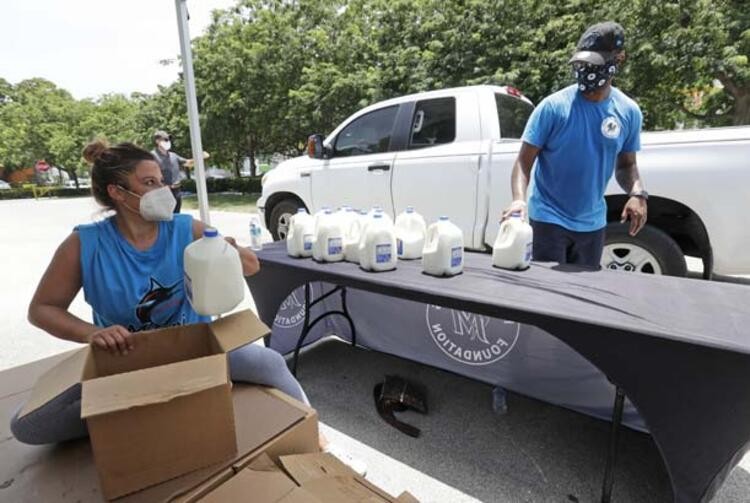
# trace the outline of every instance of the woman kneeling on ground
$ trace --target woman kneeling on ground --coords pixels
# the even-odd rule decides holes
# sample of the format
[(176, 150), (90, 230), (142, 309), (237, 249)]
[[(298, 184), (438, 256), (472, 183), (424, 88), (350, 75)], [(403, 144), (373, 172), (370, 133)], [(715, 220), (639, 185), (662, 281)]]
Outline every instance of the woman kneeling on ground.
[[(92, 192), (95, 199), (104, 209), (114, 211), (113, 215), (95, 223), (77, 226), (59, 247), (41, 280), (29, 307), (29, 322), (55, 336), (66, 340), (93, 345), (124, 357), (138, 349), (138, 332), (163, 327), (211, 321), (208, 317), (198, 315), (189, 303), (183, 288), (183, 251), (189, 244), (203, 235), (204, 223), (186, 214), (173, 214), (175, 200), (168, 186), (163, 185), (161, 169), (152, 154), (132, 144), (124, 143), (110, 147), (102, 141), (88, 144), (83, 153), (84, 157), (92, 166)], [(79, 384), (67, 390), (44, 406), (20, 418), (17, 411), (11, 422), (11, 431), (18, 441), (30, 444), (55, 443), (88, 436), (86, 425), (80, 416), (81, 388)], [(309, 405), (306, 395), (287, 367), (284, 358), (274, 351), (256, 344), (248, 344), (228, 354), (231, 380), (274, 387)], [(94, 324), (85, 322), (67, 310), (82, 286), (87, 303), (92, 307)], [(227, 237), (227, 241), (239, 251), (244, 275), (249, 276), (258, 272), (260, 266), (257, 258), (251, 250), (236, 246), (234, 239)], [(333, 449), (321, 436), (321, 445), (363, 473), (364, 465), (337, 449)]]

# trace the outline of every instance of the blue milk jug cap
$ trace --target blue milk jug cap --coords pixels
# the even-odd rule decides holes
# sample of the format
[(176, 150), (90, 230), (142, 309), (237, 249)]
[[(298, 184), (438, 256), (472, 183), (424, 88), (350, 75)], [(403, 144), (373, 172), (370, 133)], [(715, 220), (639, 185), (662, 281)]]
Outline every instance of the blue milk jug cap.
[(449, 219), (449, 217), (447, 216), (440, 216), (439, 219), (441, 221), (448, 221)]
[(516, 218), (521, 218), (522, 214), (520, 211), (513, 211), (510, 216)]
[(407, 206), (406, 208), (406, 212), (409, 213), (413, 213), (414, 211), (414, 207), (412, 206)]
[(383, 217), (382, 213), (375, 213), (373, 216), (373, 218), (378, 219)]
[(218, 229), (208, 227), (204, 229), (203, 236), (205, 237), (209, 237), (213, 238), (218, 236)]

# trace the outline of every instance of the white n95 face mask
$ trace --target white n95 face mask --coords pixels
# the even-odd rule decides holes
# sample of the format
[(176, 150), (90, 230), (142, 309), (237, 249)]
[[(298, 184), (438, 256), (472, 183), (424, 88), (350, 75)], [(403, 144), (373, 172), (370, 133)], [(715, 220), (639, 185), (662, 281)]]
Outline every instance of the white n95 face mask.
[(169, 221), (173, 220), (174, 214), (174, 209), (176, 205), (176, 200), (169, 187), (165, 186), (148, 192), (141, 197), (139, 207), (139, 212), (144, 219), (150, 221)]
[(171, 142), (168, 140), (164, 140), (166, 141), (162, 141), (162, 147), (165, 151), (169, 151), (171, 148)]
[(121, 189), (135, 196), (140, 198), (139, 207), (139, 213), (146, 221), (171, 221), (175, 217), (173, 212), (176, 205), (176, 200), (169, 187), (165, 186), (148, 192), (141, 196), (120, 186)]

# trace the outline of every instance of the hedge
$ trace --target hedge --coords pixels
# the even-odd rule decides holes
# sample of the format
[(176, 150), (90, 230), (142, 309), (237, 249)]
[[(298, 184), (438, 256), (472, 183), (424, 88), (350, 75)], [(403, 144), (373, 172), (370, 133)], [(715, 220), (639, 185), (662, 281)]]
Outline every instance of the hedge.
[[(239, 192), (248, 194), (261, 192), (261, 177), (242, 177), (244, 178), (207, 179), (207, 190), (209, 193), (218, 192)], [(67, 197), (88, 196), (92, 194), (90, 188), (81, 188), (53, 187), (42, 197)], [(0, 190), (0, 200), (13, 199), (34, 198), (33, 193), (30, 189), (12, 188), (13, 189)], [(183, 180), (182, 185), (182, 191), (196, 193), (195, 180)]]
[[(208, 179), (206, 184), (208, 193), (219, 192), (261, 193), (261, 177), (243, 177), (241, 178), (225, 178), (221, 179), (215, 178)], [(192, 179), (190, 180), (183, 180), (182, 185), (182, 191), (196, 193), (195, 181)]]
[[(81, 188), (53, 187), (41, 197), (68, 197), (91, 196), (91, 189), (87, 188)], [(0, 200), (32, 198), (34, 197), (32, 190), (28, 189), (13, 188), (15, 189), (0, 190)]]

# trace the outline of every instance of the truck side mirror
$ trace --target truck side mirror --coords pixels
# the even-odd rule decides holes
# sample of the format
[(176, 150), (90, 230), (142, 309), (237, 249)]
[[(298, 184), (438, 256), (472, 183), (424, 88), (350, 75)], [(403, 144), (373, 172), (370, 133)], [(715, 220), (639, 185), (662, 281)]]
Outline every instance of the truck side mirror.
[(308, 137), (307, 146), (307, 152), (309, 157), (315, 159), (322, 159), (326, 158), (326, 149), (323, 143), (323, 136), (319, 134), (313, 134)]

